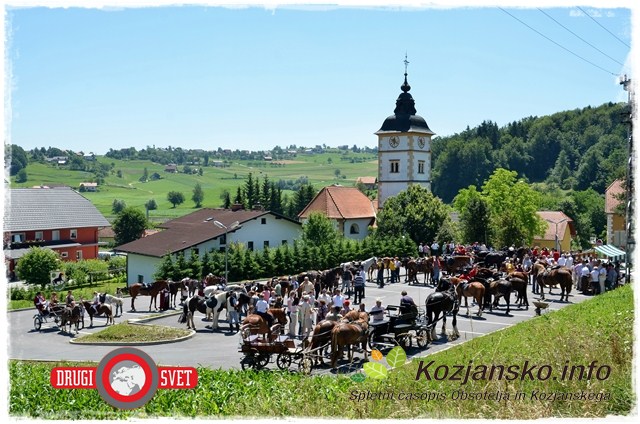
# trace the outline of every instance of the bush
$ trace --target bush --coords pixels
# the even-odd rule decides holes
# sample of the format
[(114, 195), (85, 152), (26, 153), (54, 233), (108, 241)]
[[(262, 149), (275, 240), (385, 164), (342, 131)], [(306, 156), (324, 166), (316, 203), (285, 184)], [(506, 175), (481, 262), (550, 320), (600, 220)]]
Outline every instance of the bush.
[(101, 281), (109, 278), (109, 264), (103, 260), (91, 259), (89, 260), (83, 260), (76, 262), (66, 262), (63, 267), (67, 278), (75, 281), (81, 283), (88, 281)]

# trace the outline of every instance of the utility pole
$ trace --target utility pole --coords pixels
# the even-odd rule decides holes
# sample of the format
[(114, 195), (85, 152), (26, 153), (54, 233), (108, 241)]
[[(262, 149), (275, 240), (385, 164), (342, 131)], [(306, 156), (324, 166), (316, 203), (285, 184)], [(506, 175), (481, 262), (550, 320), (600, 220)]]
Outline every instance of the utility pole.
[(625, 280), (625, 284), (629, 284), (631, 279), (631, 263), (635, 247), (634, 228), (634, 189), (635, 185), (634, 180), (634, 159), (633, 136), (633, 96), (631, 81), (626, 74), (621, 78), (620, 83), (628, 94), (628, 102), (624, 114), (623, 122), (628, 123), (628, 153), (627, 174), (625, 219), (626, 217), (626, 233)]

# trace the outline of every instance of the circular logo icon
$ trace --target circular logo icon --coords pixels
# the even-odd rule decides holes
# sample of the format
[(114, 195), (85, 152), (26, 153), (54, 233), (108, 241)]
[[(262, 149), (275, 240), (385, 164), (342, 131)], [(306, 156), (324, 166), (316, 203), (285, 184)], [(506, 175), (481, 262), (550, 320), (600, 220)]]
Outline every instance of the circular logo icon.
[(159, 373), (156, 365), (150, 356), (138, 349), (125, 347), (114, 350), (104, 357), (98, 365), (96, 383), (98, 392), (104, 401), (113, 406), (122, 409), (133, 409), (143, 406), (153, 397), (157, 389), (159, 380)]

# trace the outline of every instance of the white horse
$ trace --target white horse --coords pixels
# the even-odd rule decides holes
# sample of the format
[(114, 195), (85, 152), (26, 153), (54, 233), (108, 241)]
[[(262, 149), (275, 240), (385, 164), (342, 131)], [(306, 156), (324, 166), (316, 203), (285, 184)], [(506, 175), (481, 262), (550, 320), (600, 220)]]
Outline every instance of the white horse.
[[(119, 297), (113, 296), (109, 294), (105, 294), (105, 301), (104, 303), (111, 305), (112, 309), (116, 308), (115, 309), (115, 313), (114, 316), (121, 316), (123, 311), (123, 299)], [(120, 312), (120, 314), (118, 314), (118, 309)]]
[(230, 292), (222, 292), (215, 294), (207, 300), (207, 314), (211, 310), (212, 316), (211, 330), (214, 330), (218, 328), (218, 319), (221, 311), (226, 308), (228, 297), (230, 296)]

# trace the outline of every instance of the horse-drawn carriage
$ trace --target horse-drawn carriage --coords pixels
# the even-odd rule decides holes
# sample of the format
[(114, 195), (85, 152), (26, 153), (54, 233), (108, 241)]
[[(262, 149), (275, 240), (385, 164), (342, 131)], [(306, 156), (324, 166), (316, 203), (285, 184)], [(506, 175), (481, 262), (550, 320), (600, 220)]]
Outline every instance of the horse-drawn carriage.
[(71, 329), (71, 325), (75, 325), (76, 334), (79, 330), (84, 328), (84, 311), (79, 305), (72, 309), (61, 305), (57, 305), (47, 308), (49, 309), (38, 310), (34, 317), (34, 329), (39, 332), (42, 328), (43, 324), (49, 324), (52, 320), (54, 325), (51, 327), (56, 327), (64, 331), (67, 324)]
[(371, 321), (369, 324), (369, 345), (371, 349), (382, 349), (397, 346), (408, 348), (412, 346), (414, 339), (418, 348), (424, 348), (428, 342), (427, 322), (424, 310), (418, 308), (408, 311), (404, 308), (398, 306), (388, 305), (385, 312), (389, 318), (381, 321)]
[(242, 327), (241, 334), (241, 339), (239, 350), (244, 355), (240, 362), (241, 367), (243, 370), (251, 368), (257, 370), (264, 368), (272, 361), (275, 355), (275, 362), (279, 369), (284, 370), (289, 369), (293, 363), (298, 366), (298, 370), (305, 374), (309, 374), (313, 368), (314, 362), (313, 356), (316, 350), (313, 351), (306, 349), (301, 345), (296, 345), (296, 341), (287, 335), (281, 335), (281, 325), (276, 323), (268, 334), (253, 334), (249, 324)]

